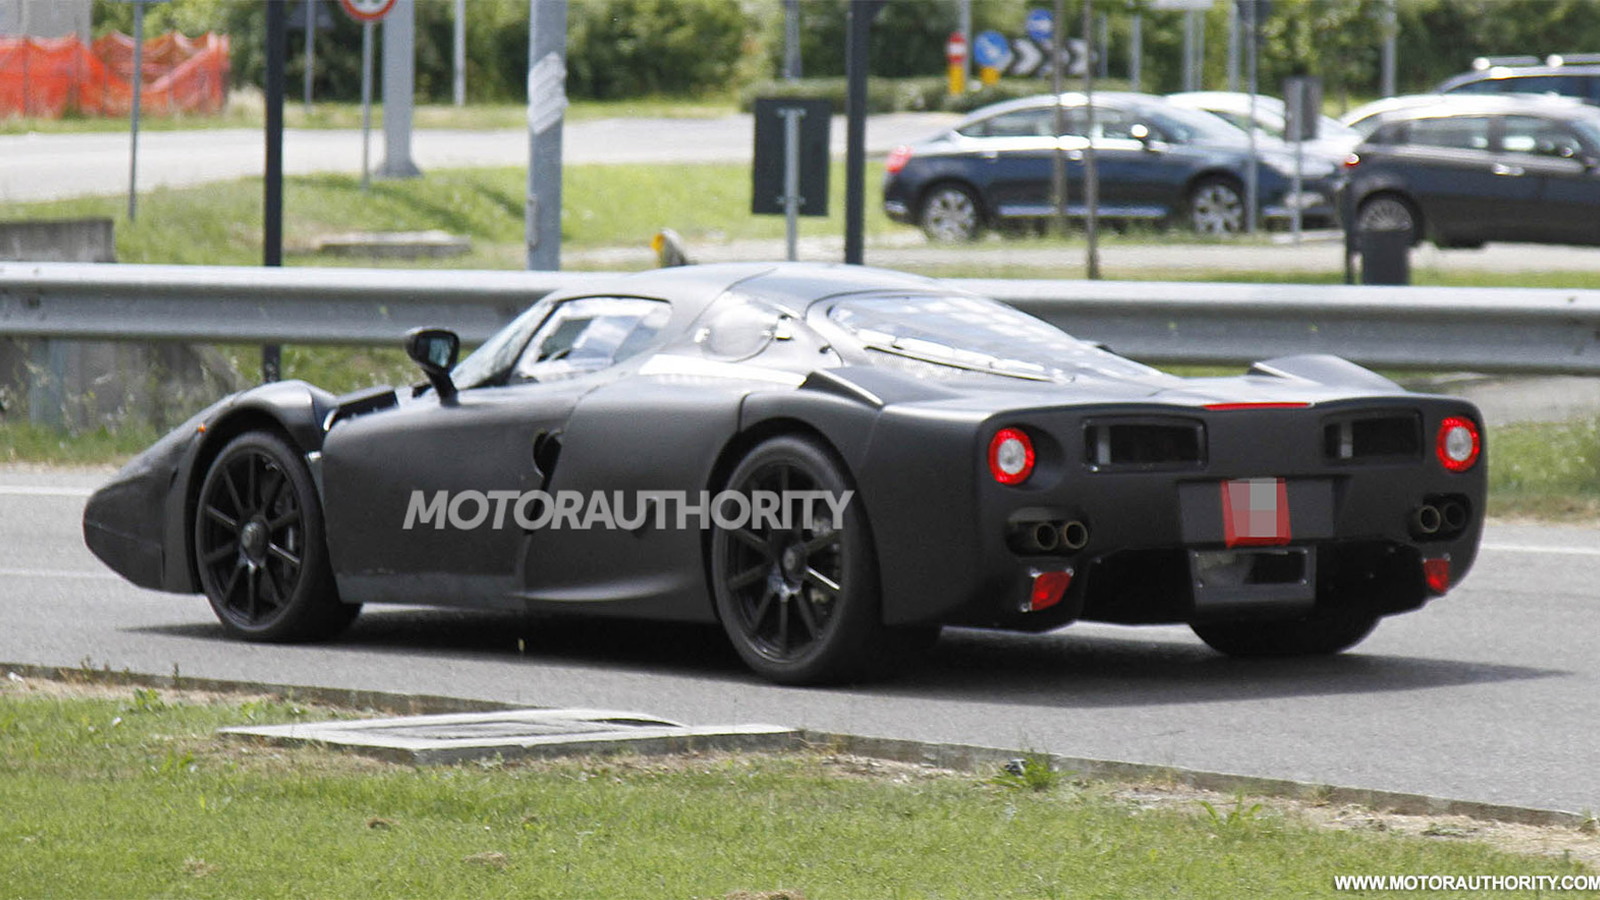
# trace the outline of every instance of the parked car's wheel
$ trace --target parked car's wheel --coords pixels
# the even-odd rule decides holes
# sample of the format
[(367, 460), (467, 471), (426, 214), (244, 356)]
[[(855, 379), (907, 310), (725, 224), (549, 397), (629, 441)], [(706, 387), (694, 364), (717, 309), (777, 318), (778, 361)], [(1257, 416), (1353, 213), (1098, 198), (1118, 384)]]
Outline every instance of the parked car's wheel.
[(1305, 618), (1285, 621), (1241, 621), (1192, 624), (1191, 628), (1207, 645), (1224, 654), (1245, 657), (1318, 655), (1338, 653), (1356, 645), (1371, 633), (1378, 621), (1379, 616), (1359, 610), (1338, 609), (1318, 609)]
[(247, 432), (230, 441), (212, 462), (201, 485), (193, 523), (195, 557), (202, 588), (225, 630), (237, 636), (256, 641), (289, 641), (326, 639), (344, 630), (360, 611), (359, 605), (340, 603), (329, 564), (319, 499), (304, 461), (285, 441), (270, 432)]
[(1362, 201), (1356, 215), (1356, 227), (1358, 232), (1381, 231), (1403, 231), (1408, 234), (1410, 243), (1415, 243), (1420, 236), (1418, 217), (1411, 204), (1401, 197), (1393, 194), (1380, 194)]
[[(874, 674), (884, 640), (874, 547), (862, 505), (851, 498), (837, 524), (823, 503), (808, 522), (797, 508), (790, 522), (751, 521), (738, 528), (716, 527), (711, 538), (711, 583), (720, 619), (737, 652), (751, 668), (772, 681), (789, 684), (829, 683)], [(751, 497), (757, 492), (826, 491), (840, 497), (852, 487), (841, 465), (829, 450), (812, 440), (797, 436), (778, 436), (756, 446), (739, 463), (728, 480), (728, 489)]]
[(983, 226), (978, 200), (971, 190), (959, 184), (947, 183), (933, 187), (923, 199), (919, 219), (921, 227), (931, 241), (946, 243), (974, 241), (982, 232)]
[(1240, 186), (1230, 179), (1219, 177), (1208, 177), (1195, 184), (1189, 195), (1187, 206), (1189, 224), (1194, 231), (1200, 234), (1234, 234), (1242, 231), (1245, 223), (1245, 204)]

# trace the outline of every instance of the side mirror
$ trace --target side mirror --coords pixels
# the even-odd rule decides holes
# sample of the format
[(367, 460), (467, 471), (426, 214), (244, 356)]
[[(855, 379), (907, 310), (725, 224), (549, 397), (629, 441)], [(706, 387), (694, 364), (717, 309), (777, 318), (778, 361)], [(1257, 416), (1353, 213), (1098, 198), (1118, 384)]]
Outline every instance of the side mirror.
[(1136, 123), (1130, 127), (1129, 132), (1132, 137), (1140, 142), (1144, 150), (1148, 152), (1156, 152), (1155, 139), (1149, 127), (1142, 123)]
[(449, 373), (456, 363), (460, 347), (459, 337), (453, 332), (445, 329), (419, 328), (408, 332), (405, 339), (405, 349), (409, 358), (417, 364), (437, 392), (441, 402), (448, 402), (455, 397), (457, 390)]

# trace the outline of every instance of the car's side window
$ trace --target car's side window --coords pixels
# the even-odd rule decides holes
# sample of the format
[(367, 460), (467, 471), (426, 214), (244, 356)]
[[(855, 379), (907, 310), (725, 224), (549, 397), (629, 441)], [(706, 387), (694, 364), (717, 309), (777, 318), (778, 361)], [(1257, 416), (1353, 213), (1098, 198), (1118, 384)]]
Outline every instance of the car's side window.
[(1052, 130), (1054, 109), (1050, 107), (1020, 110), (994, 116), (976, 123), (961, 131), (967, 137), (1003, 137), (1048, 136)]
[(555, 309), (528, 342), (512, 370), (510, 380), (514, 382), (558, 380), (605, 369), (644, 350), (665, 324), (670, 314), (670, 307), (665, 302), (645, 299), (604, 297), (568, 301)]
[(1583, 144), (1576, 135), (1559, 124), (1543, 118), (1531, 116), (1507, 116), (1504, 120), (1502, 145), (1505, 152), (1564, 158), (1576, 158), (1584, 152)]
[(1468, 150), (1487, 150), (1490, 145), (1489, 137), (1491, 118), (1486, 116), (1453, 116), (1447, 117), (1417, 119), (1411, 122), (1408, 131), (1408, 143), (1415, 145)]

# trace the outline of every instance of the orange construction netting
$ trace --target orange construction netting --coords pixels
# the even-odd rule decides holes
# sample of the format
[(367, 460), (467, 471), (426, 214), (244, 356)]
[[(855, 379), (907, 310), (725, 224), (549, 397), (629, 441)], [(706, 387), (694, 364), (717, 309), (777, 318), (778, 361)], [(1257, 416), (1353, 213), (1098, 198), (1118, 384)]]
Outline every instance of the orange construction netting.
[[(77, 36), (49, 39), (25, 38), (0, 38), (0, 116), (58, 118), (70, 110), (87, 115), (122, 116), (131, 112), (134, 39), (126, 35), (112, 32), (86, 46)], [(176, 32), (144, 42), (141, 113), (157, 114), (221, 112), (225, 101), (230, 67), (228, 37), (209, 33), (192, 40)]]

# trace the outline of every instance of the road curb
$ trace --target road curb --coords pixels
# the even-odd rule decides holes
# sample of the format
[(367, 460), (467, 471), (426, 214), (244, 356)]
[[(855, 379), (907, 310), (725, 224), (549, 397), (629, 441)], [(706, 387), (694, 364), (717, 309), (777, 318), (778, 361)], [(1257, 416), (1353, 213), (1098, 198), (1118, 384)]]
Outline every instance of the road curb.
[[(1590, 816), (1568, 811), (1518, 806), (1377, 789), (1343, 786), (1103, 759), (1044, 754), (1054, 769), (1090, 780), (1130, 782), (1155, 781), (1222, 793), (1281, 798), (1326, 805), (1356, 805), (1380, 812), (1418, 816), (1461, 816), (1494, 822), (1576, 828), (1592, 821)], [(180, 675), (157, 675), (121, 670), (0, 663), (0, 670), (22, 677), (68, 683), (121, 685), (236, 694), (256, 694), (407, 715), (498, 711), (536, 708), (529, 705), (443, 696), (259, 682), (245, 682)], [(1042, 755), (1013, 749), (868, 736), (801, 729), (799, 747), (968, 772), (992, 771), (1015, 759)], [(688, 742), (662, 744), (662, 752), (711, 748)]]

